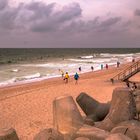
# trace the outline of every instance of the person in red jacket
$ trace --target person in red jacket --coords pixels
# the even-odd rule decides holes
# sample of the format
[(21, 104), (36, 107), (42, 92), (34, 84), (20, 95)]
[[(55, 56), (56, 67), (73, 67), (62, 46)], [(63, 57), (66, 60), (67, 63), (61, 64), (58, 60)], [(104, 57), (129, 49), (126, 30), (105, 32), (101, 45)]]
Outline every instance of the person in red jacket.
[(106, 69), (108, 69), (108, 64), (106, 64)]

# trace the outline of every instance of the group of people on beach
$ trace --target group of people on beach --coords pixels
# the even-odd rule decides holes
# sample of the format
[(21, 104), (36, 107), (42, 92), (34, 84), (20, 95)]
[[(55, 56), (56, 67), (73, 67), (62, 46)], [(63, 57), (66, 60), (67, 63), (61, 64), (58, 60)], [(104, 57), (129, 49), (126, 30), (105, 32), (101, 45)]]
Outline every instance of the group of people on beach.
[[(102, 65), (104, 64), (99, 65), (101, 66), (101, 70), (105, 69), (103, 68), (108, 69), (109, 67), (109, 65), (108, 64)], [(118, 60), (116, 65), (118, 69), (119, 65), (120, 67), (120, 62)], [(91, 67), (91, 69), (92, 69), (92, 68)]]
[[(61, 73), (62, 77), (66, 84), (67, 82), (68, 84), (69, 77), (70, 77), (67, 71), (64, 75), (64, 71), (60, 69), (59, 70)], [(80, 75), (76, 72), (74, 76), (75, 82), (76, 85), (78, 82), (79, 76)], [(131, 90), (135, 90), (137, 88), (136, 83), (131, 83), (132, 84), (133, 84), (131, 87)], [(109, 68), (108, 64), (105, 65), (105, 67), (102, 63), (101, 66), (101, 70), (105, 68), (108, 69)], [(120, 67), (120, 63), (118, 60), (116, 64), (117, 68)], [(130, 82), (127, 81), (126, 83), (127, 87), (130, 87), (130, 83)], [(83, 71), (82, 70), (81, 65), (79, 68), (79, 72)], [(92, 72), (94, 69), (94, 68), (92, 65), (91, 68)], [(132, 62), (135, 62), (135, 59), (133, 58)], [(112, 82), (113, 84), (113, 81)]]
[[(59, 69), (59, 73), (60, 72), (62, 77), (66, 84), (67, 82), (68, 84), (69, 78), (70, 77), (67, 71), (65, 74), (64, 71), (61, 69)], [(77, 72), (74, 74), (75, 84), (77, 84), (78, 83), (79, 75)], [(105, 69), (104, 68), (104, 66), (102, 63), (101, 65), (101, 70)], [(119, 67), (120, 66), (120, 62), (118, 61), (117, 63), (117, 67)], [(108, 64), (106, 64), (105, 67), (107, 70), (109, 68)], [(80, 73), (82, 70), (81, 66), (78, 68)], [(94, 67), (92, 65), (91, 67), (91, 71), (94, 71)]]
[[(101, 70), (105, 69), (104, 68), (104, 65), (102, 63), (101, 65)], [(105, 68), (108, 69), (109, 67), (108, 63), (107, 65), (106, 63)], [(94, 71), (94, 67), (92, 65), (91, 67), (91, 71)], [(79, 70), (80, 73), (82, 70), (80, 65)]]
[[(68, 71), (67, 73), (66, 71), (65, 76), (63, 70), (59, 69), (59, 70), (61, 73), (62, 77), (66, 84), (68, 83), (70, 75), (69, 77)], [(74, 76), (75, 82), (76, 85), (78, 82), (79, 76), (77, 72), (76, 72)]]
[[(66, 84), (67, 82), (68, 84), (69, 78), (70, 77), (67, 71), (64, 75), (64, 71), (61, 69), (59, 69), (59, 73), (60, 72), (62, 77)], [(74, 74), (75, 84), (77, 84), (78, 83), (79, 75), (77, 72)], [(81, 66), (78, 68), (80, 73), (82, 70)], [(94, 67), (92, 65), (91, 68), (92, 72), (94, 69)]]

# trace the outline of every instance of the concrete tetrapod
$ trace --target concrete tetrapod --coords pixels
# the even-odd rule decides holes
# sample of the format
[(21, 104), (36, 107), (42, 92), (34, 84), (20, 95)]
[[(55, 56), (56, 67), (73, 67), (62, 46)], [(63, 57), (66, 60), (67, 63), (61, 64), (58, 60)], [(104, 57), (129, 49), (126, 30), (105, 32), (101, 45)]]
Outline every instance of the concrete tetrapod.
[(72, 96), (63, 96), (56, 98), (53, 102), (53, 114), (54, 128), (63, 134), (67, 135), (68, 134), (72, 135), (74, 133), (83, 125), (83, 119), (76, 105), (76, 104), (73, 99)]
[[(119, 123), (116, 127), (111, 130), (112, 133), (112, 131), (115, 132), (117, 131), (121, 129), (119, 128), (122, 127), (128, 128), (127, 132), (128, 131), (128, 130), (132, 132), (130, 134), (129, 132), (127, 133), (126, 131), (126, 135), (128, 135), (130, 138), (130, 135), (132, 140), (132, 136), (134, 136), (135, 135), (137, 140), (140, 140), (140, 122), (136, 120), (129, 120), (131, 121), (126, 121)], [(128, 134), (129, 133), (129, 136)]]
[(7, 128), (9, 129), (6, 128), (5, 129), (1, 129), (0, 132), (0, 140), (19, 140), (19, 139), (16, 133), (15, 129), (11, 128)]
[(140, 90), (135, 90), (134, 92), (133, 90), (134, 100), (135, 98), (136, 107), (137, 119), (140, 120)]
[(136, 134), (132, 131), (130, 131), (132, 130), (128, 128), (130, 127), (124, 126), (118, 126), (114, 128), (111, 130), (111, 133), (120, 133), (125, 135), (133, 140), (138, 140)]
[(73, 140), (91, 140), (85, 137), (79, 137)]
[(63, 135), (59, 132), (51, 128), (47, 129), (45, 129), (39, 132), (34, 138), (34, 140), (64, 140), (64, 139)]
[(73, 138), (84, 137), (85, 137), (91, 140), (103, 140), (109, 136), (109, 132), (103, 130), (92, 126), (84, 125), (82, 126), (84, 127), (82, 127), (77, 131), (73, 137)]
[(128, 137), (120, 133), (117, 133), (115, 134), (108, 135), (110, 136), (105, 139), (106, 140), (133, 140)]
[(87, 117), (85, 118), (84, 119), (84, 124), (91, 125), (89, 126), (94, 126), (95, 123), (94, 122), (92, 118)]
[(135, 102), (132, 94), (129, 89), (130, 88), (117, 88), (115, 89), (114, 89), (111, 102), (111, 106), (108, 114), (105, 119), (96, 125), (96, 127), (106, 130), (110, 131), (114, 126), (123, 121), (131, 120), (135, 117), (136, 109)]
[(87, 93), (82, 92), (76, 99), (77, 102), (83, 111), (87, 116), (95, 121), (100, 121), (104, 119), (108, 113), (109, 112), (110, 104), (111, 103), (101, 103), (97, 101), (93, 98), (86, 94)]

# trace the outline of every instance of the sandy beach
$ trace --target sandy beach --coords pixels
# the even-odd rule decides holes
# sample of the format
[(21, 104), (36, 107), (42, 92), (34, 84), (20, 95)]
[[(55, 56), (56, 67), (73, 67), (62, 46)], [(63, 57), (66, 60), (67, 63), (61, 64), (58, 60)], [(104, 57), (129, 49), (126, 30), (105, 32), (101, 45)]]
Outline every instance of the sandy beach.
[[(94, 72), (84, 73), (86, 74), (80, 74), (80, 78), (77, 85), (76, 85), (74, 80), (72, 76), (71, 76), (68, 84), (65, 84), (62, 78), (55, 78), (42, 81), (20, 85), (9, 87), (5, 87), (0, 89), (0, 128), (11, 127), (15, 128), (20, 139), (23, 140), (33, 140), (33, 137), (41, 130), (45, 128), (48, 128), (53, 127), (53, 122), (52, 103), (55, 97), (57, 97), (63, 95), (70, 95), (75, 99), (81, 92), (85, 92), (97, 100), (101, 102), (105, 102), (110, 101), (112, 96), (112, 92), (114, 88), (122, 86), (126, 86), (125, 83), (118, 83), (112, 84), (109, 79), (116, 75), (118, 73), (123, 69), (129, 65), (130, 64), (125, 64), (125, 65), (118, 67), (120, 68), (112, 67), (107, 70), (102, 70)], [(139, 73), (132, 78), (130, 79), (133, 80), (137, 80), (137, 82), (140, 78)], [(82, 114), (83, 115), (84, 115), (82, 111), (80, 110)]]

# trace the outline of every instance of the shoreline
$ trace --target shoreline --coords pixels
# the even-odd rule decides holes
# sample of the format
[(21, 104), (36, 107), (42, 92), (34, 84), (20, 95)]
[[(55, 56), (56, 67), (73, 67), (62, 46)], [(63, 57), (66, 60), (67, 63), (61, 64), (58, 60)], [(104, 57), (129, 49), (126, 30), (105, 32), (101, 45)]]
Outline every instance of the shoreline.
[[(45, 87), (40, 85), (44, 84), (48, 84), (49, 82), (49, 86), (52, 86), (54, 83), (58, 85), (65, 84), (61, 76), (61, 74), (59, 77), (55, 77), (51, 78), (38, 80), (36, 81), (19, 83), (12, 85), (11, 85), (0, 87), (0, 101), (3, 100), (20, 95), (26, 94), (31, 91), (37, 90)], [(80, 72), (78, 73), (80, 77), (84, 78), (84, 79), (88, 77), (89, 79), (91, 74), (92, 75), (95, 77), (96, 77), (96, 73), (97, 75), (98, 73), (97, 77), (101, 74), (99, 73), (102, 73), (107, 72), (107, 74), (109, 70), (113, 70), (116, 69), (118, 70), (118, 74), (124, 67), (130, 66), (129, 65), (133, 63), (130, 62), (123, 64), (118, 68), (114, 65), (109, 66), (109, 69), (106, 69), (93, 71), (80, 73)], [(73, 81), (74, 81), (73, 75), (70, 75), (70, 78), (69, 83)], [(21, 91), (21, 87), (25, 89), (24, 90), (22, 93)], [(10, 89), (10, 93), (11, 94), (7, 93)], [(108, 80), (111, 84), (110, 79), (108, 79)], [(114, 74), (117, 72), (115, 70)], [(30, 85), (32, 86), (30, 89)], [(15, 90), (17, 91), (15, 94)], [(114, 76), (116, 75), (112, 75)]]
[[(56, 77), (54, 77), (42, 79), (31, 81), (28, 82), (24, 81), (18, 83), (14, 83), (9, 85), (3, 86), (0, 87), (0, 93), (1, 95), (1, 90), (10, 89), (17, 88), (22, 86), (25, 87), (31, 85), (38, 85), (39, 84), (40, 85), (43, 81), (43, 83), (46, 82), (52, 82), (53, 85), (53, 82), (58, 82), (56, 81), (62, 80), (61, 74), (60, 76)], [(79, 76), (81, 77), (86, 76), (90, 74), (95, 74), (101, 72), (108, 71), (104, 68), (103, 70), (99, 69), (101, 70), (92, 71), (84, 72), (78, 72)], [(113, 66), (115, 66), (116, 65), (111, 65), (108, 70), (113, 69), (117, 68)], [(71, 74), (69, 75), (70, 77), (71, 80), (73, 78), (74, 74)], [(125, 63), (124, 65), (123, 63), (121, 67), (125, 65)], [(73, 80), (74, 82), (74, 79)]]
[[(14, 77), (11, 79), (5, 81), (1, 81), (0, 84), (0, 89), (2, 88), (6, 88), (14, 86), (28, 84), (36, 82), (38, 82), (50, 79), (59, 78), (61, 77), (61, 74), (57, 74), (53, 76), (47, 76), (49, 77), (45, 76), (41, 76), (41, 74), (39, 77), (35, 77), (27, 79), (26, 80), (26, 75), (24, 80), (24, 76), (22, 77)], [(92, 69), (85, 71), (78, 72), (80, 71), (78, 70), (77, 69), (78, 74), (85, 74), (93, 71), (90, 70)], [(116, 67), (116, 64), (107, 65), (110, 67), (108, 68), (115, 67)], [(72, 72), (72, 73), (68, 71), (70, 76), (72, 76), (76, 73)], [(98, 68), (96, 70), (95, 68), (93, 72), (99, 71), (102, 69)], [(122, 63), (121, 65), (125, 65), (127, 63), (131, 63), (129, 62), (124, 62), (126, 63)], [(30, 76), (36, 75), (35, 74), (31, 75), (33, 74), (29, 75)], [(104, 64), (104, 69), (106, 69), (105, 66)], [(38, 74), (39, 73), (40, 75), (39, 71), (38, 73), (35, 73)], [(28, 75), (27, 76), (28, 78)], [(20, 79), (22, 80), (19, 80)]]
[[(54, 76), (52, 77), (48, 77), (47, 79), (47, 77), (35, 79), (25, 80), (26, 81), (22, 80), (24, 81), (19, 81), (14, 83), (3, 85), (0, 86), (0, 89), (13, 87), (18, 86), (30, 84), (36, 83), (44, 81), (53, 79), (57, 79), (61, 78), (61, 74), (59, 75)], [(80, 72), (78, 71), (77, 73), (80, 75), (91, 73), (99, 71), (103, 71), (100, 69), (96, 69), (98, 70), (92, 70), (94, 71), (88, 70), (90, 71)], [(112, 64), (114, 65), (109, 65), (109, 68), (114, 68), (112, 67), (116, 68), (116, 64)], [(70, 77), (74, 76), (74, 73), (70, 73), (69, 75)], [(103, 69), (104, 70), (106, 70), (105, 66)], [(127, 64), (125, 63), (123, 64), (121, 65), (123, 65)]]

